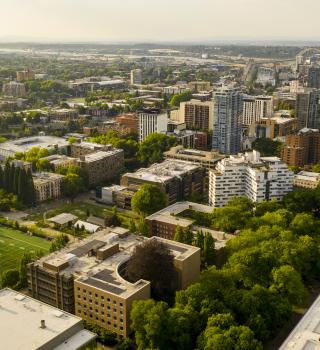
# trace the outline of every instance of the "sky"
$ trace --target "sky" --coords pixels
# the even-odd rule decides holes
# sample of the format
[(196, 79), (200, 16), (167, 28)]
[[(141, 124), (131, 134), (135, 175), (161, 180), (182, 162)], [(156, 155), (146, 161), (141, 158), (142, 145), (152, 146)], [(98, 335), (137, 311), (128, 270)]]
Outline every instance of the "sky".
[(320, 5), (320, 0), (164, 0), (0, 0), (0, 39), (19, 40), (69, 41), (136, 42), (159, 42), (182, 41), (187, 42), (224, 40), (249, 40), (282, 39), (302, 40), (307, 39), (316, 40), (320, 39), (319, 21)]

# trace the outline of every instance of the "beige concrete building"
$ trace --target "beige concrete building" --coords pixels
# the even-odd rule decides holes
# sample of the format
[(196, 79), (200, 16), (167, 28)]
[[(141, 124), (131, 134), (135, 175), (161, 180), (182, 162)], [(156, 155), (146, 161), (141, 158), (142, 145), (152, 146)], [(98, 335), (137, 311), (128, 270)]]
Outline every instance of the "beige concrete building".
[(7, 96), (18, 97), (24, 97), (26, 94), (26, 89), (24, 84), (23, 83), (19, 83), (12, 81), (11, 82), (3, 84), (2, 88), (2, 92)]
[(39, 301), (16, 291), (7, 288), (0, 290), (0, 325), (1, 333), (0, 348), (4, 350), (77, 350), (89, 348), (95, 344), (96, 335), (89, 331), (85, 330), (81, 318), (77, 317), (59, 309)]
[(313, 189), (317, 188), (320, 183), (320, 174), (318, 173), (312, 172), (302, 171), (297, 174), (294, 175), (294, 177), (293, 182), (295, 187), (299, 187)]
[(100, 151), (81, 156), (79, 162), (78, 160), (78, 165), (87, 172), (88, 176), (88, 182), (89, 186), (93, 186), (112, 179), (118, 175), (124, 167), (124, 154), (123, 150), (119, 149), (114, 149), (109, 151)]
[(196, 92), (206, 91), (210, 91), (211, 87), (210, 82), (208, 81), (191, 81), (193, 82), (189, 82), (188, 85), (190, 89)]
[(33, 71), (29, 69), (28, 69), (21, 71), (17, 71), (16, 74), (17, 81), (20, 82), (28, 80), (33, 80), (35, 79), (35, 75)]
[(44, 172), (40, 173), (33, 173), (33, 179), (37, 202), (45, 201), (51, 199), (56, 199), (61, 197), (62, 193), (62, 186), (65, 176), (53, 173)]
[(126, 337), (130, 332), (130, 314), (133, 300), (150, 299), (150, 282), (143, 280), (132, 283), (126, 280), (124, 276), (126, 264), (136, 246), (144, 242), (148, 239), (155, 239), (164, 243), (174, 255), (174, 263), (177, 271), (179, 289), (185, 288), (198, 279), (200, 272), (200, 249), (195, 247), (155, 237), (149, 238), (133, 235), (126, 229), (119, 227), (115, 228), (108, 228), (92, 235), (81, 242), (75, 243), (70, 246), (28, 265), (28, 287), (31, 295), (40, 300), (68, 311), (74, 312), (78, 316), (89, 322), (97, 325), (117, 334), (121, 337)]
[(194, 129), (208, 132), (213, 129), (214, 105), (213, 101), (204, 101), (204, 102), (197, 100), (193, 100), (186, 102), (182, 102), (180, 105), (180, 109), (178, 117), (180, 121), (185, 122), (187, 129)]

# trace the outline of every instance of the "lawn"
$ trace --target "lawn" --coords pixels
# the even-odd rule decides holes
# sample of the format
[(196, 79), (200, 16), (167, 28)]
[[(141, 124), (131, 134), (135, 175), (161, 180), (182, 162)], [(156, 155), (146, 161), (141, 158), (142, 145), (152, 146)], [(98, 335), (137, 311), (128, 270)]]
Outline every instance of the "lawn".
[(29, 252), (33, 253), (41, 250), (45, 253), (49, 253), (49, 249), (51, 242), (45, 239), (33, 236), (28, 236), (24, 233), (20, 231), (5, 227), (0, 226), (0, 273), (10, 269), (18, 268), (19, 262), (20, 259), (25, 252)]

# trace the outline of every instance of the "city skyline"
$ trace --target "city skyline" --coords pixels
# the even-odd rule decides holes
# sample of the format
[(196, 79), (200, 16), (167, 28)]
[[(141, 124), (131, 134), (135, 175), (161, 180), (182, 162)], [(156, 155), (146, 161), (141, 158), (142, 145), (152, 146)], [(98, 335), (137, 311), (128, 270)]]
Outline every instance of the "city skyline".
[[(90, 41), (105, 42), (144, 41), (167, 42), (177, 41), (188, 42), (194, 41), (241, 40), (317, 40), (317, 14), (320, 10), (320, 4), (312, 0), (305, 0), (304, 5), (304, 15), (301, 19), (301, 4), (296, 0), (283, 0), (279, 3), (275, 0), (230, 0), (227, 5), (215, 0), (200, 0), (195, 3), (165, 0), (153, 2), (152, 8), (147, 0), (138, 0), (134, 1), (122, 0), (115, 3), (104, 3), (100, 0), (85, 1), (61, 0), (29, 0), (28, 2), (20, 0), (4, 0), (2, 7), (2, 13), (6, 14), (0, 24), (0, 41), (17, 41), (21, 40), (44, 41), (65, 41), (86, 42)], [(11, 26), (14, 20), (15, 26)]]

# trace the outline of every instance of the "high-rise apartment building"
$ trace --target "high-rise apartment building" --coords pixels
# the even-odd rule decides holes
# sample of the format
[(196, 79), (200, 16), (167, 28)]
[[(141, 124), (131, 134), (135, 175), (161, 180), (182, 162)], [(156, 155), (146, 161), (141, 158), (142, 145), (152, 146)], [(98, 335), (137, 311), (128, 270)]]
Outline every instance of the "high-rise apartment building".
[(7, 96), (19, 97), (23, 97), (26, 95), (26, 91), (25, 86), (23, 83), (19, 83), (12, 81), (11, 82), (3, 84), (2, 88), (2, 92)]
[(52, 173), (42, 172), (33, 174), (33, 180), (37, 202), (45, 201), (51, 199), (56, 199), (61, 197), (62, 193), (62, 187), (64, 179), (63, 175)]
[(167, 113), (161, 113), (160, 110), (156, 109), (146, 109), (139, 113), (139, 141), (141, 142), (145, 140), (148, 136), (149, 135), (153, 133), (160, 133), (165, 132), (167, 131), (168, 121), (168, 117)]
[(141, 85), (142, 83), (142, 70), (140, 69), (133, 69), (135, 70), (131, 70), (130, 75), (130, 81), (131, 85)]
[(196, 100), (191, 100), (191, 101), (180, 103), (180, 118), (186, 125), (186, 129), (194, 129), (207, 132), (213, 130), (213, 113), (214, 105), (212, 101), (203, 102)]
[(33, 71), (29, 69), (28, 69), (21, 71), (17, 71), (16, 73), (16, 77), (18, 82), (29, 80), (33, 80), (35, 79), (35, 75)]
[(268, 118), (272, 117), (273, 111), (273, 98), (270, 96), (248, 96), (243, 96), (243, 110), (242, 121), (243, 125), (251, 125), (256, 122), (260, 121), (261, 118)]
[(214, 105), (213, 124), (212, 147), (213, 150), (218, 151), (223, 154), (235, 154), (240, 151), (241, 135), (241, 122), (243, 110), (243, 95), (239, 90), (231, 88), (225, 87), (214, 93)]
[(241, 154), (224, 159), (218, 163), (216, 169), (209, 172), (209, 204), (215, 207), (224, 207), (234, 197), (241, 196), (245, 196), (254, 202), (260, 202), (273, 199), (282, 200), (284, 196), (292, 190), (293, 186), (293, 172), (291, 172), (286, 164), (276, 157), (260, 157), (259, 152), (254, 151), (249, 153)]
[(316, 129), (311, 129), (305, 128), (300, 130), (297, 134), (293, 135), (286, 136), (285, 144), (282, 150), (281, 158), (284, 162), (290, 166), (295, 166), (302, 167), (306, 165), (312, 165), (320, 162), (320, 132)]
[(320, 109), (319, 102), (320, 90), (311, 89), (307, 89), (302, 93), (297, 93), (296, 102), (296, 106), (295, 110), (298, 123), (298, 129), (307, 128), (316, 129), (320, 129)]
[(106, 229), (96, 233), (83, 240), (42, 258), (28, 265), (28, 289), (31, 296), (37, 299), (66, 311), (71, 312), (91, 323), (115, 333), (120, 337), (127, 337), (130, 332), (132, 301), (150, 299), (151, 295), (150, 288), (151, 282), (141, 279), (133, 283), (127, 280), (125, 272), (127, 262), (137, 246), (148, 240), (156, 240), (164, 244), (170, 251), (174, 258), (174, 264), (177, 274), (177, 283), (178, 289), (185, 289), (192, 283), (196, 282), (200, 273), (200, 249), (195, 247), (157, 237), (147, 238), (130, 234), (129, 230), (118, 227)]
[(308, 70), (308, 87), (319, 89), (320, 89), (320, 67), (318, 66), (311, 66)]

